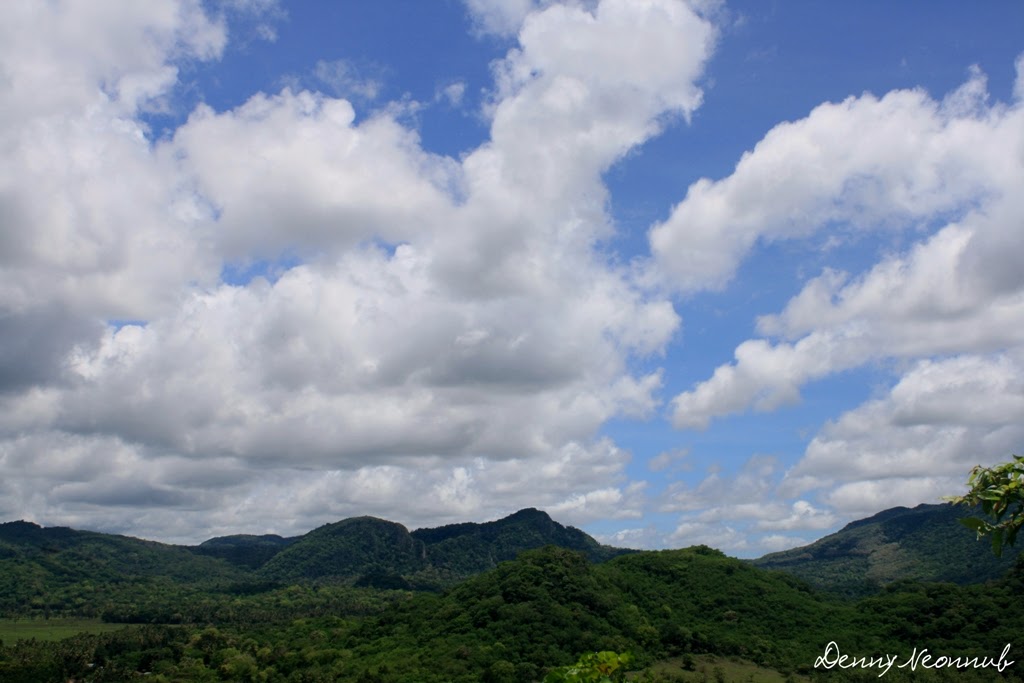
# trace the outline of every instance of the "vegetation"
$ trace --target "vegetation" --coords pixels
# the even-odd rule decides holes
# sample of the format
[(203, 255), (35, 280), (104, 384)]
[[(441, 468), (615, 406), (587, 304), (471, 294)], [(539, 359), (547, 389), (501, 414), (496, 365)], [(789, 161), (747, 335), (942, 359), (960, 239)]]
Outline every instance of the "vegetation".
[(1024, 456), (1014, 456), (1012, 461), (993, 468), (977, 466), (972, 470), (968, 483), (970, 490), (966, 495), (951, 500), (955, 504), (977, 506), (994, 521), (969, 516), (961, 520), (964, 525), (977, 532), (978, 537), (989, 536), (995, 556), (1001, 556), (1004, 546), (1013, 546), (1024, 520)]
[(289, 543), (258, 569), (258, 575), (265, 579), (290, 582), (312, 579), (354, 579), (362, 585), (390, 588), (409, 588), (440, 590), (473, 575), (492, 569), (500, 562), (513, 559), (522, 551), (551, 544), (584, 552), (592, 561), (601, 561), (628, 551), (602, 546), (582, 531), (558, 524), (545, 513), (534, 509), (525, 509), (498, 521), (480, 524), (466, 523), (410, 532), (400, 524), (370, 517), (355, 518), (323, 526)]
[[(776, 683), (877, 680), (878, 671), (814, 669), (829, 640), (841, 643), (844, 653), (910, 655), (916, 647), (953, 656), (996, 656), (1024, 630), (1024, 561), (983, 586), (898, 579), (857, 600), (819, 591), (791, 574), (763, 569), (704, 546), (682, 550), (626, 553), (598, 563), (591, 556), (604, 554), (596, 542), (582, 550), (549, 545), (530, 550), (443, 590), (408, 590), (424, 568), (454, 576), (481, 561), (481, 547), (496, 553), (555, 534), (576, 544), (579, 537), (534, 510), (504, 524), (466, 525), (410, 533), (398, 525), (367, 517), (329, 525), (298, 539), (228, 537), (221, 547), (252, 548), (280, 547), (259, 568), (246, 568), (253, 556), (213, 557), (185, 549), (114, 537), (105, 540), (64, 529), (51, 546), (38, 526), (0, 525), (0, 536), (14, 554), (7, 566), (62, 590), (43, 600), (52, 617), (99, 611), (108, 621), (138, 625), (100, 633), (95, 620), (77, 624), (83, 631), (52, 643), (37, 636), (0, 630), (0, 681), (99, 683), (103, 681), (350, 681), (356, 683), (516, 683), (565, 681), (712, 682)], [(1020, 680), (1012, 667), (1001, 673), (991, 667), (976, 670), (892, 671), (886, 680)], [(160, 577), (144, 558), (98, 558), (91, 565), (70, 550), (83, 545), (162, 554), (178, 563)], [(880, 521), (916, 533), (923, 521), (897, 510)], [(10, 604), (28, 594), (9, 583), (0, 597)], [(331, 575), (323, 571), (347, 552), (349, 561)], [(132, 566), (138, 570), (116, 582), (117, 570)], [(198, 571), (216, 566), (208, 575), (187, 576), (186, 566)], [(86, 595), (86, 570), (97, 572)], [(69, 635), (77, 622), (62, 620)], [(30, 606), (15, 610), (43, 615)]]
[(897, 507), (851, 523), (842, 529), (808, 546), (770, 554), (753, 561), (755, 566), (785, 571), (803, 579), (820, 589), (852, 597), (876, 594), (883, 586), (898, 580), (911, 579), (967, 584), (992, 580), (1004, 575), (1014, 564), (1014, 554), (999, 557), (980, 549), (975, 536), (961, 526), (962, 520), (980, 511), (967, 506), (943, 505), (920, 505), (912, 509)]
[(621, 654), (609, 651), (603, 651), (582, 656), (574, 665), (555, 669), (544, 678), (544, 683), (612, 683), (625, 680), (625, 672), (631, 658), (628, 654)]
[[(705, 547), (627, 555), (596, 566), (578, 552), (549, 546), (526, 553), (442, 594), (367, 590), (362, 612), (317, 609), (319, 595), (354, 588), (290, 587), (238, 599), (248, 606), (209, 624), (141, 626), (127, 631), (75, 636), (52, 648), (37, 641), (21, 641), (0, 650), (0, 681), (122, 681), (147, 672), (151, 681), (367, 681), (420, 683), (582, 680), (596, 672), (613, 680), (631, 666), (631, 677), (649, 681), (717, 680), (731, 680), (743, 660), (747, 679), (773, 680), (760, 672), (775, 670), (778, 681), (816, 675), (811, 665), (830, 639), (842, 643), (845, 650), (862, 653), (893, 652), (906, 656), (916, 647), (958, 655), (996, 655), (1024, 629), (1024, 616), (1016, 606), (1024, 595), (1024, 565), (1000, 581), (981, 586), (909, 582), (892, 583), (877, 595), (854, 602), (821, 594), (787, 574), (761, 570)], [(991, 680), (991, 671), (965, 672), (956, 680)], [(604, 655), (582, 657), (597, 652), (633, 653), (628, 661)], [(284, 608), (289, 594), (308, 614)], [(850, 672), (835, 671), (828, 680), (843, 680)]]
[(234, 565), (250, 569), (256, 569), (262, 566), (274, 556), (297, 539), (291, 538), (284, 538), (277, 535), (270, 534), (266, 535), (236, 535), (216, 538), (208, 540), (190, 550), (195, 553), (223, 559)]

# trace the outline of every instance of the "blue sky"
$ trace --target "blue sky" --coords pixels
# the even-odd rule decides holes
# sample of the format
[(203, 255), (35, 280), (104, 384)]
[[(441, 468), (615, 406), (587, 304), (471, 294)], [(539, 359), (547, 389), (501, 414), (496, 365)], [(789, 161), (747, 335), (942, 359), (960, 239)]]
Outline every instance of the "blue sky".
[(650, 0), (473, 0), (330, 2), (154, 0), (148, 3), (7, 3), (0, 11), (0, 90), (7, 107), (0, 125), (0, 515), (187, 543), (226, 533), (297, 533), (346, 516), (373, 514), (415, 527), (496, 518), (531, 505), (617, 545), (664, 548), (706, 543), (743, 557), (799, 545), (886, 507), (934, 502), (959, 490), (971, 466), (1020, 453), (1024, 430), (1024, 281), (1021, 276), (1024, 164), (1024, 7), (1014, 2), (847, 3)]

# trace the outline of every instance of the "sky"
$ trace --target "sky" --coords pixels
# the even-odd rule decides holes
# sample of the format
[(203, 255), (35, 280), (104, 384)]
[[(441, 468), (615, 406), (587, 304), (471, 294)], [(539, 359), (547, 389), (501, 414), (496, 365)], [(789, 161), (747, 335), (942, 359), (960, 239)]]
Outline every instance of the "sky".
[(6, 0), (0, 11), (0, 520), (22, 519), (185, 544), (235, 532), (296, 535), (347, 516), (374, 515), (416, 528), (497, 518), (534, 506), (613, 545), (656, 549), (705, 543), (744, 558), (806, 544), (856, 519), (961, 493), (972, 465), (1002, 462), (1024, 448), (1024, 3), (615, 0), (303, 0)]

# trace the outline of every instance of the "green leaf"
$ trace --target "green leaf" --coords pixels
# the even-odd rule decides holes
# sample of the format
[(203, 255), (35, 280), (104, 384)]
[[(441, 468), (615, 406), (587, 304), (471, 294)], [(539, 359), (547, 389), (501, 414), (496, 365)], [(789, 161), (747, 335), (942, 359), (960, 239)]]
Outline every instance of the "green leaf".
[(1003, 544), (1003, 529), (999, 528), (993, 528), (991, 537), (993, 552), (997, 557), (1001, 557)]
[(980, 534), (986, 531), (987, 523), (983, 520), (976, 518), (961, 518), (959, 521), (962, 525), (979, 533)]

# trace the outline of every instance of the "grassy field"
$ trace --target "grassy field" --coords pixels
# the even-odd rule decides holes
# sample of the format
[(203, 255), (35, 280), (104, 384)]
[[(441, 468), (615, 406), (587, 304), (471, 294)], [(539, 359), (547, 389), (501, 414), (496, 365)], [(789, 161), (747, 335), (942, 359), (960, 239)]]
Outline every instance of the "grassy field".
[(0, 640), (5, 644), (10, 645), (21, 639), (28, 639), (33, 638), (43, 641), (57, 641), (81, 633), (101, 633), (125, 628), (124, 624), (108, 624), (92, 619), (59, 618), (55, 619), (0, 619)]

